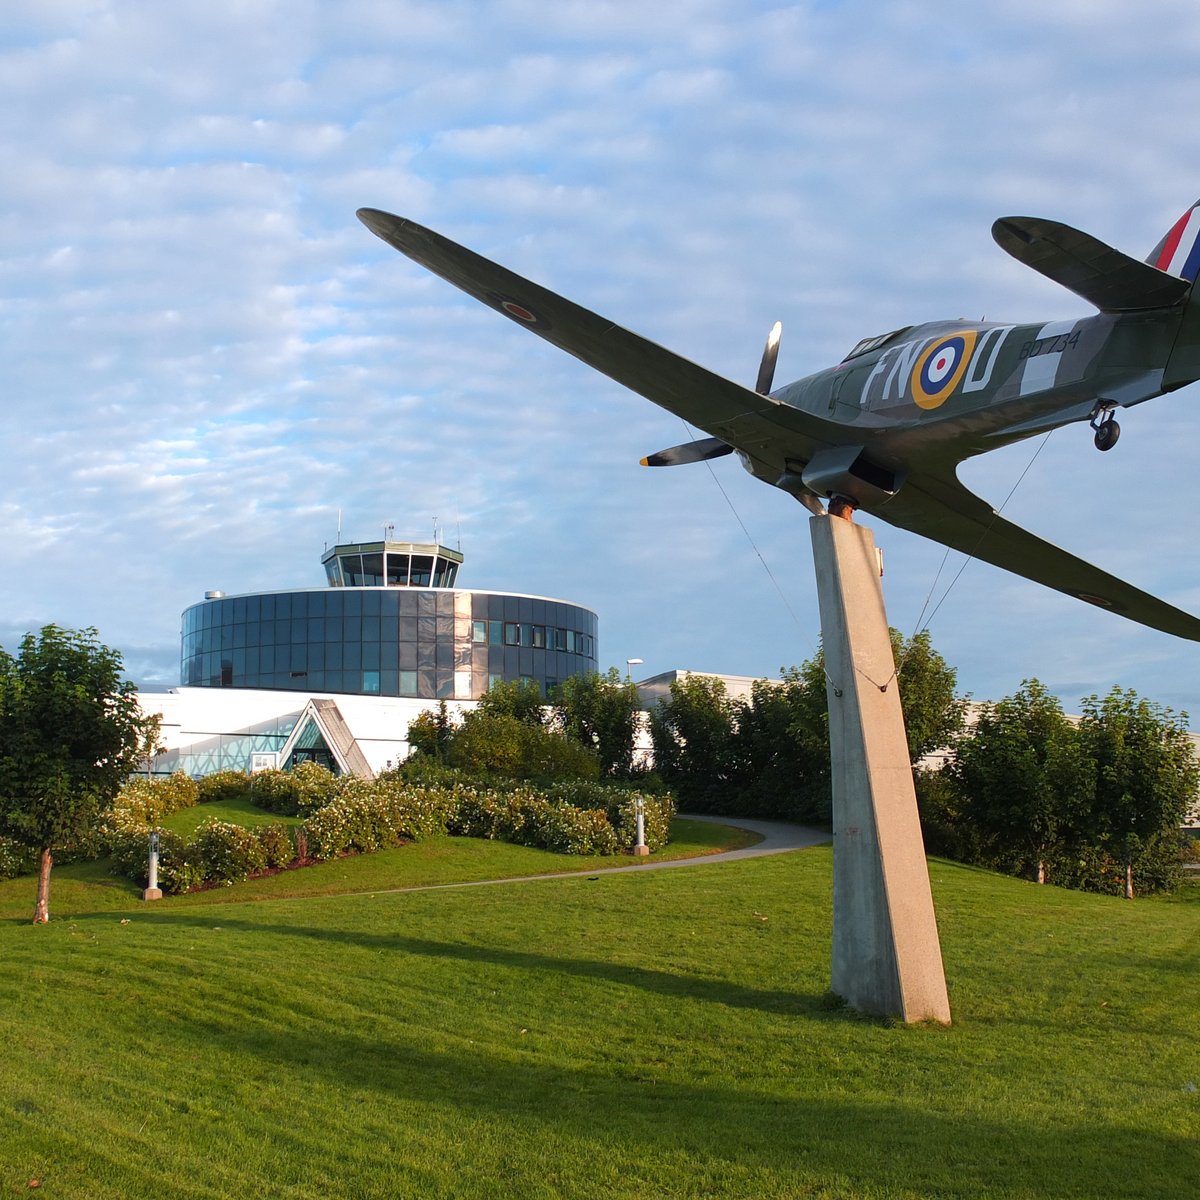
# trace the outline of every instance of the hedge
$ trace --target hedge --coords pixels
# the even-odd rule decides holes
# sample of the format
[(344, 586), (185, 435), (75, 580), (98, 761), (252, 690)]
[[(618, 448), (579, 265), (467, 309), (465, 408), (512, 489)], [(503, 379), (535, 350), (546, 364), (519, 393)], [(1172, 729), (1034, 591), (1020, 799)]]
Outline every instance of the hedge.
[[(254, 777), (251, 797), (257, 804), (266, 796), (279, 812), (291, 804), (311, 813), (303, 825), (290, 832), (280, 824), (253, 829), (213, 819), (204, 822), (189, 840), (168, 831), (160, 832), (159, 883), (165, 892), (181, 892), (200, 886), (227, 885), (267, 869), (284, 867), (299, 861), (321, 861), (348, 854), (366, 853), (445, 833), (506, 841), (568, 854), (615, 855), (631, 849), (635, 839), (637, 801), (643, 800), (646, 844), (654, 851), (666, 844), (675, 803), (669, 794), (645, 796), (627, 789), (588, 782), (565, 783), (541, 790), (525, 783), (491, 788), (455, 782), (413, 785), (393, 771), (370, 782), (351, 776), (336, 778), (323, 769), (307, 763), (294, 773), (264, 772)], [(145, 881), (151, 823), (144, 818), (147, 808), (136, 788), (105, 824), (104, 835), (119, 873)]]

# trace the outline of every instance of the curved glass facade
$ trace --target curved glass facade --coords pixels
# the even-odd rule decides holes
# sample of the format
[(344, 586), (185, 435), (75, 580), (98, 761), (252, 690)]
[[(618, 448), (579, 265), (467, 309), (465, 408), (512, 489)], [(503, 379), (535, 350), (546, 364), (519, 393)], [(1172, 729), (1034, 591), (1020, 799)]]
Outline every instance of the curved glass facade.
[(182, 615), (181, 684), (185, 686), (254, 688), (409, 697), (424, 699), (479, 699), (494, 681), (534, 680), (547, 695), (565, 678), (597, 670), (597, 616), (591, 610), (563, 601), (516, 594), (395, 586), (344, 586), (215, 598), (189, 607)]

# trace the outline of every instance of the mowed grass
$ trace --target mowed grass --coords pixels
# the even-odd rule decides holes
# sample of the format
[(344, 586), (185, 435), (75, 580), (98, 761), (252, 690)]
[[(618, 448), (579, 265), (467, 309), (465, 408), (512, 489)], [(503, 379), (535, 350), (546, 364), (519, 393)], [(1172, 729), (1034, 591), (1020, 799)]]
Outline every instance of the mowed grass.
[(0, 1025), (6, 1056), (0, 1079), (0, 1194), (25, 1194), (36, 1179), (45, 1195), (91, 1197), (655, 1197), (1186, 1197), (1200, 1190), (1200, 907), (1194, 887), (1174, 902), (1125, 901), (1057, 891), (938, 861), (931, 869), (955, 1021), (953, 1028), (910, 1027), (854, 1016), (827, 998), (832, 851), (827, 847), (781, 856), (671, 870), (447, 890), (207, 905), (141, 906), (38, 926), (0, 922)]
[[(369, 855), (345, 858), (236, 884), (157, 901), (163, 907), (367, 892), (638, 865), (647, 861), (633, 856), (575, 856), (481, 839), (438, 837)], [(107, 911), (121, 911), (140, 903), (141, 889), (128, 879), (112, 875), (109, 859), (55, 867), (51, 876), (51, 918), (63, 918)], [(672, 824), (672, 840), (652, 861), (702, 856), (755, 844), (761, 837), (745, 830), (677, 817)], [(249, 826), (280, 822), (299, 824), (298, 818), (279, 818), (241, 800), (200, 805), (171, 815), (163, 824), (179, 833), (190, 834), (209, 816)], [(0, 918), (31, 918), (37, 891), (34, 878), (0, 881)]]

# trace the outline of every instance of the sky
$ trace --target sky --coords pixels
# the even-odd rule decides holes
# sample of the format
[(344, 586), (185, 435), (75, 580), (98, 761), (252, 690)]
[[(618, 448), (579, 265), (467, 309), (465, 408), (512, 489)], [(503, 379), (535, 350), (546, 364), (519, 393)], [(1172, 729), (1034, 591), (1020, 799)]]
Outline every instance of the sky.
[[(1061, 219), (1141, 259), (1200, 193), (1200, 8), (1191, 0), (802, 1), (438, 0), (7, 0), (0, 16), (0, 646), (48, 623), (95, 627), (143, 686), (178, 684), (180, 612), (212, 588), (234, 593), (324, 585), (320, 554), (337, 540), (433, 536), (464, 551), (460, 586), (567, 598), (599, 613), (601, 668), (641, 658), (635, 677), (676, 668), (768, 677), (813, 655), (819, 634), (807, 513), (791, 496), (753, 480), (732, 456), (707, 465), (649, 470), (638, 459), (693, 436), (682, 423), (424, 272), (371, 235), (354, 217), (360, 205), (407, 215), (719, 373), (752, 384), (770, 324), (784, 322), (776, 386), (838, 362), (860, 338), (931, 319), (965, 317), (1028, 323), (1091, 315), (1087, 304), (1008, 258), (990, 239), (991, 221), (1008, 213)], [(972, 697), (995, 700), (1037, 676), (1074, 711), (1081, 697), (1120, 684), (1171, 707), (1198, 711), (1199, 646), (1138, 626), (865, 517), (885, 553), (888, 619), (907, 636), (925, 627)], [(1125, 412), (1120, 446), (1099, 455), (1084, 424), (968, 462), (963, 481), (997, 506), (1011, 519), (1170, 602), (1199, 613), (1197, 385)]]

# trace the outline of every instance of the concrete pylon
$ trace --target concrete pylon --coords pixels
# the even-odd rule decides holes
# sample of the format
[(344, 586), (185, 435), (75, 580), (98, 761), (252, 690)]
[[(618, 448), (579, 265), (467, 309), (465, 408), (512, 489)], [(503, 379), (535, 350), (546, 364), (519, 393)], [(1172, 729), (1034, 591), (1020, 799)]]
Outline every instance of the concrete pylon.
[(880, 577), (880, 558), (870, 531), (837, 516), (819, 515), (810, 519), (827, 677), (831, 753), (834, 851), (832, 990), (860, 1011), (900, 1016), (906, 1022), (930, 1020), (949, 1024), (951, 1016)]

